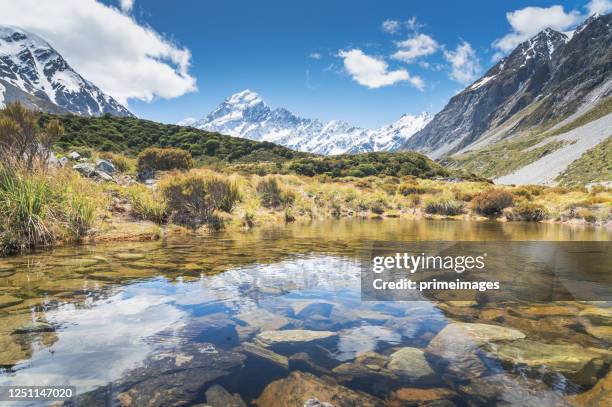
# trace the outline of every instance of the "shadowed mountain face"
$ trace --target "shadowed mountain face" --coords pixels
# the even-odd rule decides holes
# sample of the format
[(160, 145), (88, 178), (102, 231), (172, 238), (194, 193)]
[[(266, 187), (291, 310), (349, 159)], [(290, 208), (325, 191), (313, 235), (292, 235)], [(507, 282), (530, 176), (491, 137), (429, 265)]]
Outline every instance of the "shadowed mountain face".
[(585, 105), (603, 99), (612, 93), (612, 44), (611, 15), (591, 17), (569, 35), (548, 28), (529, 40), (521, 44), (509, 55), (501, 60), (482, 77), (452, 98), (442, 111), (435, 115), (432, 121), (410, 138), (402, 147), (423, 152), (435, 159), (471, 148), (476, 144), (480, 146), (512, 136), (534, 126), (554, 124)]
[(29, 107), (52, 113), (73, 113), (85, 116), (97, 116), (107, 113), (119, 116), (132, 116), (130, 112), (110, 96), (104, 93), (96, 86), (79, 75), (54, 48), (41, 38), (18, 28), (0, 26), (0, 106), (10, 102), (18, 101)]

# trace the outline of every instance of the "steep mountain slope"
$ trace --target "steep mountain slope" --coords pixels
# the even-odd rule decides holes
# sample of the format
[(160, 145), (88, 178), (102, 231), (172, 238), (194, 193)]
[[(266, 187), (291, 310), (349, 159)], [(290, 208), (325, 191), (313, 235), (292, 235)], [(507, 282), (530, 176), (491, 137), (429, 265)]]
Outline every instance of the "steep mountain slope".
[(92, 83), (86, 80), (71, 68), (62, 56), (42, 38), (15, 27), (0, 26), (0, 105), (15, 101), (19, 101), (30, 107), (53, 113), (64, 113), (69, 112), (86, 116), (97, 116), (107, 113), (119, 116), (131, 116), (130, 112), (110, 96), (105, 94)]
[(392, 125), (385, 126), (377, 130), (370, 130), (353, 126), (343, 121), (332, 121), (325, 123), (315, 119), (302, 118), (283, 108), (271, 109), (256, 92), (246, 90), (229, 97), (202, 120), (187, 119), (179, 123), (201, 129), (259, 141), (268, 141), (297, 150), (327, 155), (334, 154), (382, 151), (395, 151), (410, 137), (431, 119), (427, 112), (417, 116), (405, 115)]
[(571, 38), (567, 35), (548, 28), (529, 40), (521, 44), (508, 56), (497, 63), (481, 78), (452, 98), (443, 110), (426, 126), (407, 141), (403, 148), (424, 152), (434, 158), (471, 151), (510, 138), (526, 134), (530, 131), (550, 127), (563, 119), (572, 120), (602, 101), (612, 93), (612, 45), (611, 14), (603, 16), (592, 16), (576, 29)]

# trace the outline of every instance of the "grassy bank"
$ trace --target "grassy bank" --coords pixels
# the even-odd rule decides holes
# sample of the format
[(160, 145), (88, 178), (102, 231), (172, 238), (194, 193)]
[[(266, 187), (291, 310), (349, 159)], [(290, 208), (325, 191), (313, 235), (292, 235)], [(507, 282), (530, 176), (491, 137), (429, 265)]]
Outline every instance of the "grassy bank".
[[(485, 180), (467, 173), (449, 171), (421, 154), (412, 152), (347, 155), (324, 157), (294, 152), (283, 147), (130, 118), (103, 117), (91, 119), (69, 116), (56, 120), (12, 105), (0, 111), (0, 254), (22, 253), (35, 248), (85, 240), (91, 241), (151, 239), (166, 233), (228, 229), (247, 229), (259, 226), (345, 217), (360, 218), (399, 218), (444, 217), (482, 220), (571, 222), (601, 224), (609, 223), (612, 191), (604, 188), (550, 188), (538, 186), (497, 187)], [(169, 142), (192, 137), (187, 133), (202, 138), (196, 144), (205, 149), (182, 149), (183, 142)], [(68, 157), (67, 147), (74, 148), (81, 156)], [(59, 160), (53, 164), (49, 157), (53, 148)], [(98, 135), (108, 133), (116, 134), (105, 139)], [(109, 165), (113, 167), (108, 175), (104, 171)]]
[(293, 175), (266, 175), (227, 173), (202, 168), (157, 173), (155, 186), (148, 186), (135, 182), (122, 183), (96, 181), (79, 175), (71, 169), (63, 168), (25, 175), (3, 172), (0, 183), (2, 249), (4, 253), (25, 251), (37, 247), (84, 239), (93, 240), (136, 239), (141, 232), (148, 238), (155, 234), (155, 224), (169, 231), (244, 229), (266, 225), (309, 221), (335, 217), (375, 218), (380, 217), (409, 218), (434, 217), (466, 218), (476, 220), (543, 221), (603, 223), (609, 221), (612, 196), (611, 190), (597, 189), (590, 192), (580, 188), (573, 189), (533, 186), (500, 188), (481, 182), (453, 182), (410, 177), (354, 177), (332, 178), (324, 176), (312, 177)]

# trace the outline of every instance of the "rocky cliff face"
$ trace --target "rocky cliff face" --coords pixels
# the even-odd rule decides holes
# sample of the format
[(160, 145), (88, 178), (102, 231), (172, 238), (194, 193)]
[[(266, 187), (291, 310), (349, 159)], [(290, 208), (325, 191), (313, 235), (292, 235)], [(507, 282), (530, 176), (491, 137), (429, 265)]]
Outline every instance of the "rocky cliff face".
[(407, 141), (402, 148), (424, 152), (434, 158), (438, 158), (513, 136), (528, 128), (545, 124), (552, 124), (579, 109), (591, 97), (604, 98), (612, 93), (612, 44), (611, 15), (591, 17), (569, 35), (548, 28), (520, 45), (509, 55), (501, 60), (482, 77), (451, 99), (442, 111), (435, 115), (431, 122)]
[(10, 102), (19, 101), (32, 108), (54, 113), (73, 113), (86, 116), (97, 116), (107, 113), (120, 116), (131, 116), (130, 112), (110, 96), (104, 93), (100, 89), (77, 73), (55, 49), (40, 37), (15, 27), (0, 26), (0, 106)]

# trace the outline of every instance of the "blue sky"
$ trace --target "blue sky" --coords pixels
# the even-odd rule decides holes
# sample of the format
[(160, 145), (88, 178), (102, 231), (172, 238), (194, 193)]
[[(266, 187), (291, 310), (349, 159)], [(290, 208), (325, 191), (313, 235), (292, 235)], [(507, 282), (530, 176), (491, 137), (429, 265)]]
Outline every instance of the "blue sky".
[[(229, 95), (247, 88), (257, 92), (273, 107), (284, 107), (305, 117), (346, 120), (356, 125), (373, 128), (395, 121), (404, 113), (438, 112), (450, 97), (491, 66), (493, 61), (536, 28), (550, 25), (558, 29), (569, 29), (579, 23), (592, 9), (609, 10), (609, 0), (579, 1), (389, 1), (341, 0), (279, 1), (226, 1), (108, 0), (103, 3), (119, 11), (145, 29), (160, 34), (164, 42), (191, 55), (188, 66), (184, 61), (188, 54), (173, 55), (167, 66), (176, 67), (181, 59), (182, 79), (188, 78), (195, 83), (177, 82), (176, 92), (152, 91), (144, 97), (125, 95), (131, 109), (137, 116), (164, 122), (175, 122), (186, 117), (202, 117)], [(75, 64), (90, 72), (93, 82), (100, 74), (80, 60), (64, 37), (57, 40), (66, 52), (74, 54)], [(112, 81), (101, 76), (104, 91), (113, 87)], [(119, 75), (109, 70), (105, 75)]]

